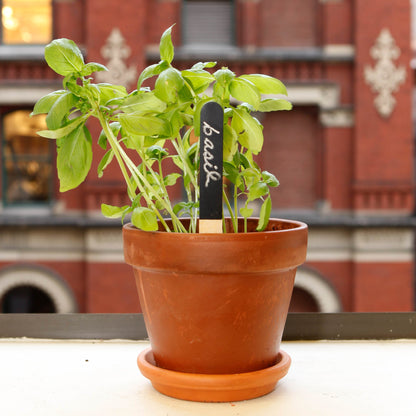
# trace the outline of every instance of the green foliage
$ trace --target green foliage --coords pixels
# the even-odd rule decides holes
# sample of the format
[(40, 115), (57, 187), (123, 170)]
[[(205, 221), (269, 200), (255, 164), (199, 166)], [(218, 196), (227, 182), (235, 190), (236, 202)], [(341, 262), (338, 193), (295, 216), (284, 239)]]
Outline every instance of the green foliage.
[[(57, 73), (63, 76), (63, 88), (44, 96), (35, 104), (32, 115), (45, 113), (48, 130), (37, 132), (42, 136), (57, 141), (57, 167), (61, 192), (75, 188), (83, 182), (90, 171), (92, 158), (92, 142), (87, 123), (90, 117), (97, 119), (103, 129), (97, 141), (104, 152), (97, 168), (97, 177), (102, 177), (110, 163), (118, 163), (126, 183), (127, 193), (131, 201), (130, 205), (116, 207), (103, 203), (101, 209), (106, 217), (123, 219), (129, 214), (134, 226), (149, 231), (157, 231), (159, 221), (167, 231), (184, 232), (196, 232), (199, 204), (199, 141), (190, 139), (200, 135), (200, 113), (204, 103), (214, 100), (224, 108), (224, 182), (224, 200), (237, 233), (237, 218), (240, 214), (245, 220), (253, 214), (253, 203), (261, 207), (257, 230), (263, 230), (267, 225), (271, 211), (270, 187), (278, 186), (279, 182), (274, 175), (259, 168), (253, 157), (261, 152), (264, 140), (262, 125), (252, 113), (292, 109), (291, 103), (280, 96), (287, 94), (284, 84), (276, 78), (260, 74), (237, 75), (226, 67), (213, 71), (217, 62), (198, 62), (188, 69), (180, 71), (172, 66), (174, 51), (170, 27), (163, 34), (160, 41), (160, 61), (144, 69), (138, 78), (137, 89), (129, 93), (123, 86), (93, 82), (93, 73), (107, 69), (99, 63), (85, 63), (82, 53), (72, 40), (58, 38), (45, 47), (45, 58), (49, 66)], [(186, 199), (172, 204), (167, 189), (179, 181), (185, 186)], [(179, 218), (185, 215), (191, 218), (189, 228), (185, 229)], [(164, 173), (166, 165), (173, 163), (180, 171)], [(164, 216), (172, 217), (173, 230), (168, 229)], [(152, 77), (155, 85), (153, 89), (143, 86)], [(138, 155), (131, 158), (132, 151)]]

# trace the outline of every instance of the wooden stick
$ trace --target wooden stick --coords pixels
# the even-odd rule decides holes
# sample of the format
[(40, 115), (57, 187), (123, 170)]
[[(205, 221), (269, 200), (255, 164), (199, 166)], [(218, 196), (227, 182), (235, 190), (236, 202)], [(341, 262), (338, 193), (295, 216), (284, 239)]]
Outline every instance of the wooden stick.
[(222, 233), (222, 219), (215, 219), (211, 220), (201, 219), (199, 221), (199, 233)]

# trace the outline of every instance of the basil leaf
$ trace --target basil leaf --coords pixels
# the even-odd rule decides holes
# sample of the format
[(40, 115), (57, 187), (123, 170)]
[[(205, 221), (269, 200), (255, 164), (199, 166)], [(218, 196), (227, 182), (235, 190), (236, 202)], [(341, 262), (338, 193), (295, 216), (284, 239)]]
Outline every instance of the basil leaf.
[(248, 75), (242, 75), (238, 78), (241, 78), (247, 80), (253, 83), (258, 89), (262, 94), (280, 94), (287, 95), (287, 91), (285, 85), (279, 80), (273, 77), (267, 75), (259, 74), (250, 74)]
[(65, 76), (75, 72), (82, 72), (84, 65), (84, 60), (81, 52), (73, 40), (62, 38), (54, 40), (45, 47), (45, 59), (49, 66), (58, 74)]
[(102, 203), (104, 204), (101, 204), (101, 211), (104, 216), (108, 218), (119, 218), (126, 214), (128, 211), (130, 207), (128, 205), (121, 207), (114, 206), (106, 204)]
[(258, 111), (265, 112), (277, 111), (282, 110), (291, 110), (293, 106), (289, 101), (282, 99), (267, 99), (262, 101), (261, 101), (258, 108)]
[(146, 116), (136, 115), (136, 113), (129, 114), (119, 114), (119, 120), (123, 130), (134, 135), (139, 136), (156, 136), (154, 135), (167, 136), (168, 138), (170, 131), (170, 127), (168, 123), (164, 120), (160, 118), (153, 116)]
[(255, 229), (258, 231), (263, 231), (266, 227), (269, 221), (270, 216), (272, 207), (272, 202), (270, 197), (269, 195), (263, 203), (260, 210), (260, 216), (257, 228)]
[(31, 114), (31, 116), (39, 114), (48, 113), (53, 105), (63, 94), (67, 94), (67, 91), (63, 90), (58, 90), (53, 92), (52, 92), (44, 96), (37, 101)]
[(91, 167), (92, 158), (91, 137), (86, 127), (82, 125), (74, 130), (67, 136), (59, 140), (57, 150), (57, 165), (58, 175), (60, 182), (60, 191), (64, 192), (69, 190), (75, 188), (84, 181)]
[(114, 151), (111, 149), (107, 151), (101, 160), (97, 168), (97, 174), (100, 179), (103, 175), (104, 169), (110, 164), (113, 159), (114, 155)]
[(236, 78), (231, 81), (229, 88), (231, 95), (238, 100), (250, 104), (256, 111), (260, 104), (261, 96), (259, 91), (255, 85), (249, 81), (241, 78)]
[(84, 117), (79, 117), (71, 121), (66, 125), (65, 126), (55, 130), (45, 130), (39, 131), (36, 133), (42, 137), (43, 137), (51, 139), (59, 139), (64, 137), (68, 135), (74, 130), (82, 123), (85, 122), (86, 118)]
[(253, 117), (249, 114), (243, 109), (239, 108), (233, 110), (233, 117), (231, 122), (231, 126), (237, 133), (240, 144), (249, 150), (254, 154), (258, 154), (261, 150), (263, 145), (264, 137), (263, 139), (262, 127), (258, 120)]
[(174, 55), (174, 49), (171, 38), (171, 31), (173, 27), (173, 24), (172, 26), (165, 30), (161, 37), (159, 50), (160, 48), (160, 56), (161, 60), (165, 61), (170, 64), (172, 62)]
[(49, 111), (46, 120), (47, 125), (50, 130), (55, 130), (61, 127), (62, 123), (66, 116), (68, 116), (75, 105), (78, 101), (78, 99), (75, 95), (70, 92), (67, 92), (59, 97), (55, 102)]
[(145, 231), (158, 231), (158, 224), (156, 215), (151, 209), (144, 207), (138, 207), (133, 210), (131, 220), (134, 226)]
[(141, 88), (142, 84), (145, 80), (157, 75), (158, 75), (170, 66), (169, 65), (166, 61), (162, 61), (157, 64), (153, 64), (145, 68), (140, 75), (138, 79), (137, 85), (137, 89)]
[(126, 113), (146, 114), (153, 113), (160, 113), (164, 111), (167, 107), (165, 102), (156, 97), (153, 92), (140, 92), (126, 98), (122, 105), (120, 106), (120, 110)]
[(255, 184), (249, 189), (248, 200), (248, 201), (252, 201), (256, 199), (260, 198), (267, 194), (269, 191), (268, 187), (265, 183), (261, 182), (259, 182)]
[(157, 97), (165, 102), (169, 104), (174, 103), (178, 100), (178, 94), (184, 85), (184, 80), (179, 71), (174, 68), (168, 68), (161, 73), (158, 77), (155, 83), (155, 87), (154, 92)]

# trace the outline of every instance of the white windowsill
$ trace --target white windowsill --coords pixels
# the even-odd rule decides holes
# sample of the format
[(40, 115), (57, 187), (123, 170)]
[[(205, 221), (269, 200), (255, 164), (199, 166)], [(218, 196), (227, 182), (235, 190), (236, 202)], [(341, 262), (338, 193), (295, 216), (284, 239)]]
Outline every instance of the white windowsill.
[(284, 342), (281, 347), (292, 357), (292, 365), (287, 376), (280, 381), (275, 391), (261, 398), (243, 402), (227, 403), (196, 403), (177, 400), (161, 395), (152, 388), (149, 381), (142, 376), (136, 366), (136, 358), (139, 352), (148, 346), (148, 342), (118, 341), (56, 341), (21, 339), (0, 339), (0, 414), (10, 416), (24, 415), (39, 416), (107, 415), (190, 416), (208, 416), (217, 415), (238, 416), (306, 415), (369, 416), (414, 415), (415, 404), (414, 393), (414, 379), (416, 372), (416, 340), (380, 341), (334, 341)]

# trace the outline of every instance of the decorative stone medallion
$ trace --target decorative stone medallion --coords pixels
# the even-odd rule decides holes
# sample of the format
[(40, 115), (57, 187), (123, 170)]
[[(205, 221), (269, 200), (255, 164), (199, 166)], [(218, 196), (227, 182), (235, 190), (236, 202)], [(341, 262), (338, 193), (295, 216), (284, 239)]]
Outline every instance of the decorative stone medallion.
[(108, 71), (100, 72), (96, 73), (96, 77), (99, 82), (106, 82), (126, 86), (136, 80), (137, 76), (137, 71), (135, 67), (127, 67), (125, 61), (131, 54), (130, 48), (125, 44), (125, 40), (118, 28), (114, 28), (108, 38), (105, 44), (101, 49), (101, 54), (103, 58), (107, 59), (106, 67), (108, 68)]
[(376, 62), (374, 67), (367, 65), (364, 70), (365, 81), (377, 95), (374, 101), (375, 108), (382, 117), (389, 118), (396, 104), (396, 100), (392, 94), (398, 91), (399, 87), (406, 80), (406, 70), (404, 66), (396, 67), (394, 60), (398, 59), (401, 53), (400, 50), (390, 32), (386, 27), (381, 31), (374, 45), (370, 50), (370, 54)]

